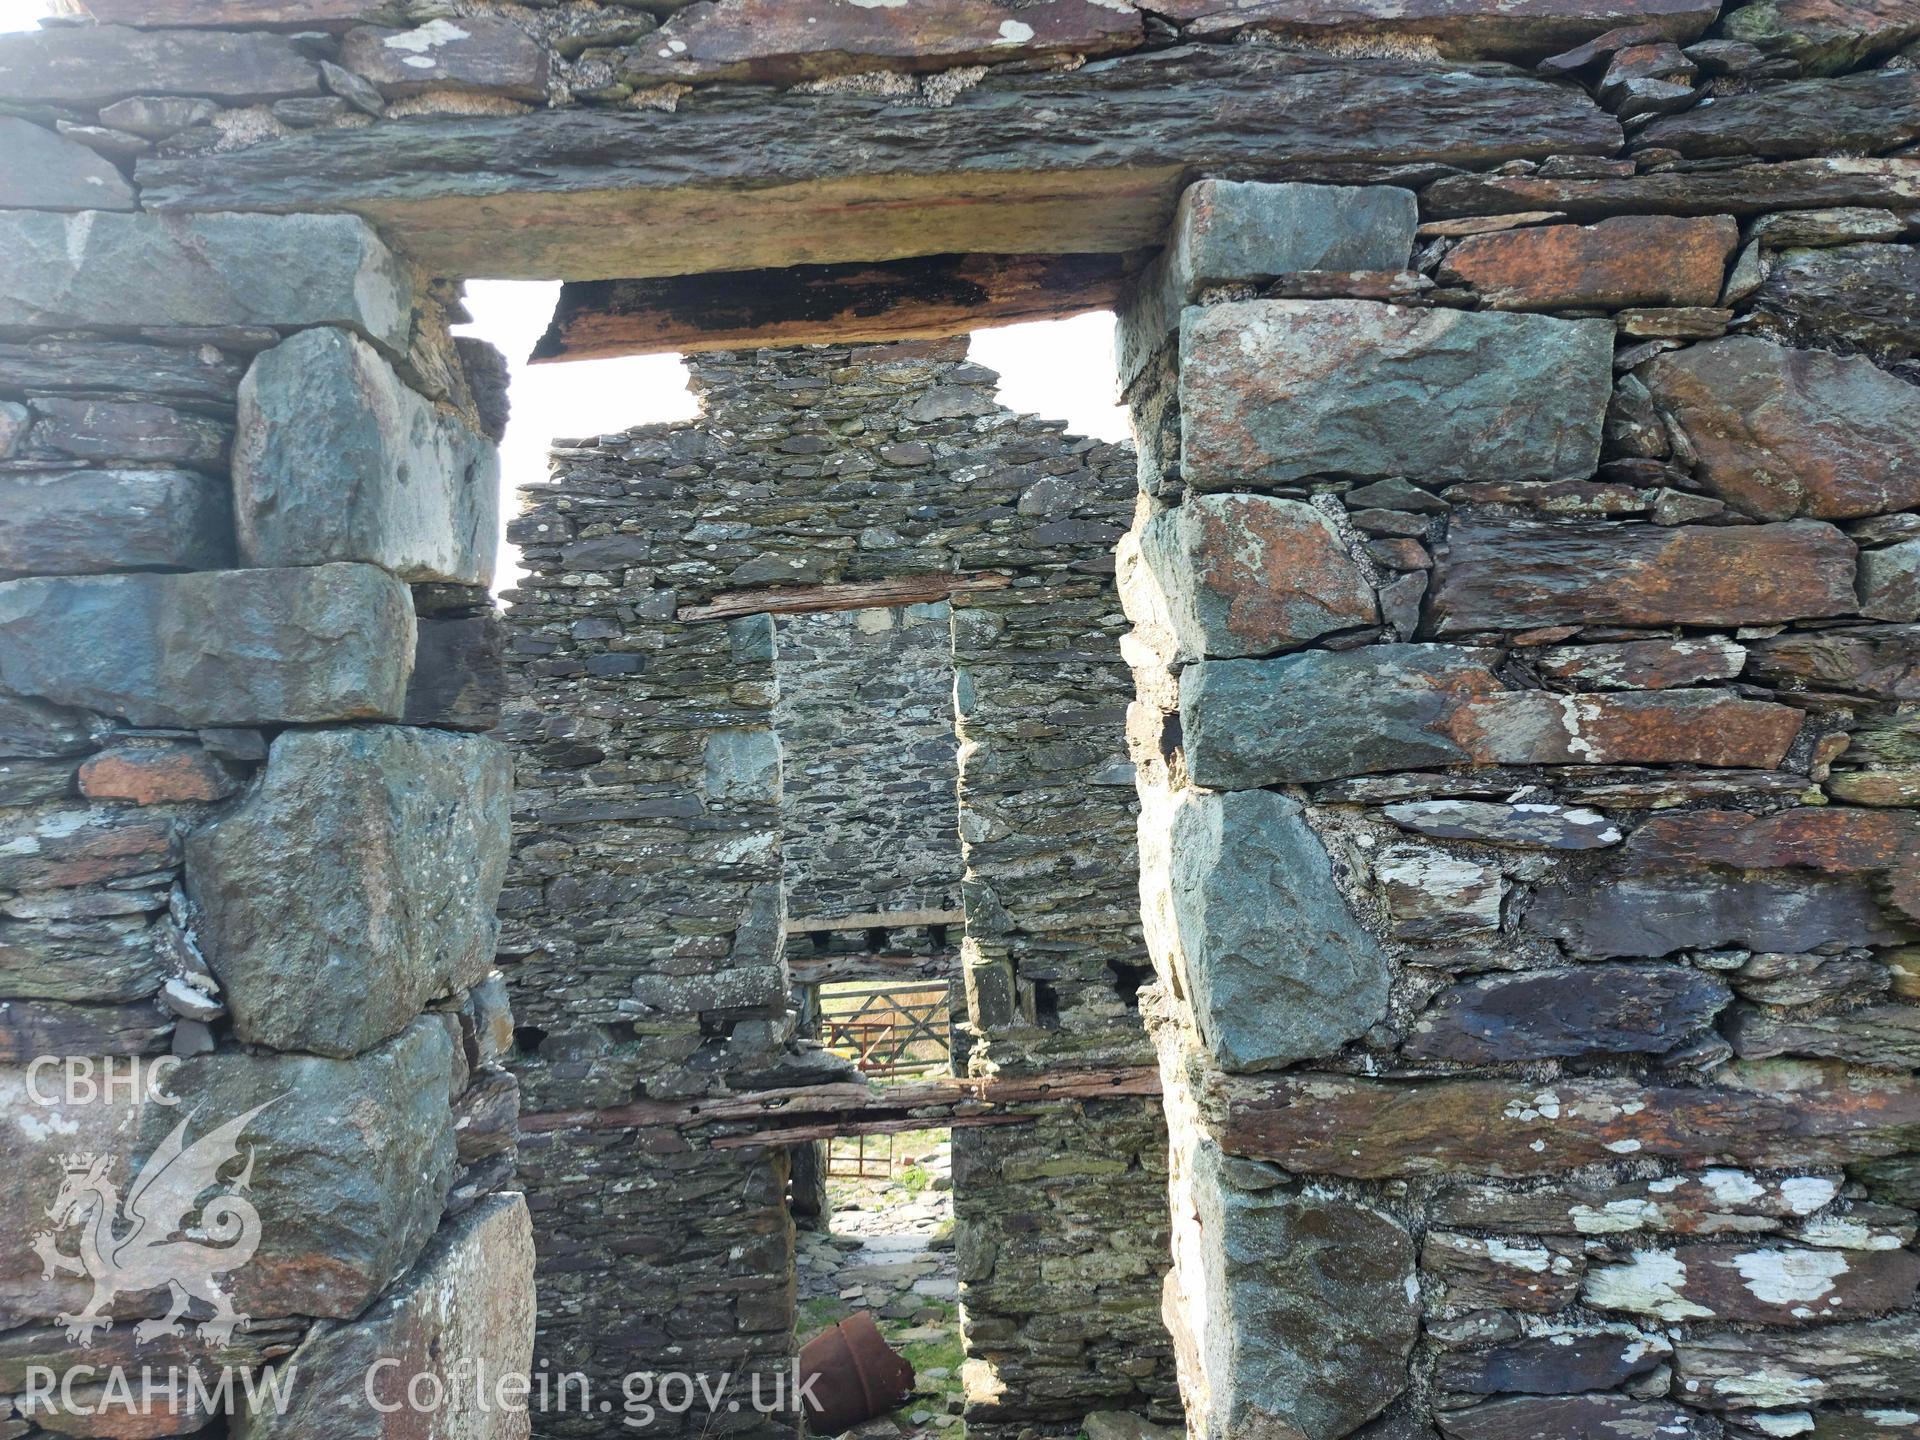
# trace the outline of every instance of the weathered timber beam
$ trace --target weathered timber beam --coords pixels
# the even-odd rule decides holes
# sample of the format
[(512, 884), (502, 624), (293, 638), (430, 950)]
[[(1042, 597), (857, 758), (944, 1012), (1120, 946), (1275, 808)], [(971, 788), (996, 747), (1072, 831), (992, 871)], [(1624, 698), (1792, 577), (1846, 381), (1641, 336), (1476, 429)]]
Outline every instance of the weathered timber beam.
[(901, 1133), (930, 1129), (959, 1129), (1030, 1124), (1041, 1118), (1038, 1112), (1029, 1111), (963, 1115), (946, 1118), (856, 1118), (833, 1123), (780, 1127), (746, 1134), (719, 1137), (711, 1142), (711, 1148), (718, 1150), (796, 1144), (856, 1136)]
[(804, 917), (784, 922), (784, 933), (791, 934), (824, 931), (847, 931), (880, 928), (897, 929), (939, 925), (959, 925), (965, 923), (964, 911), (942, 909), (923, 909), (902, 911), (860, 913), (838, 917)]
[[(642, 1129), (693, 1129), (773, 1121), (763, 1134), (824, 1127), (828, 1134), (885, 1133), (876, 1127), (910, 1120), (902, 1129), (960, 1124), (1012, 1122), (978, 1117), (1006, 1114), (1012, 1107), (1043, 1106), (1064, 1101), (1158, 1095), (1161, 1089), (1158, 1070), (1148, 1065), (1095, 1070), (1062, 1070), (1013, 1077), (952, 1077), (880, 1087), (850, 1081), (673, 1102), (643, 1101), (613, 1108), (522, 1115), (520, 1129), (532, 1133), (562, 1130)], [(763, 1144), (752, 1136), (734, 1136), (715, 1141), (716, 1145)]]
[(820, 265), (639, 280), (584, 281), (564, 285), (551, 323), (532, 353), (532, 363), (749, 347), (947, 338), (986, 325), (1061, 318), (1114, 307), (1145, 257), (1110, 254), (1057, 255), (969, 255), (959, 254), (866, 263)]
[(545, 110), (518, 117), (401, 121), (308, 132), (226, 153), (142, 158), (136, 171), (144, 207), (160, 210), (356, 211), (434, 273), (466, 277), (620, 279), (961, 253), (1058, 254), (1135, 251), (1161, 244), (1177, 193), (1194, 174), (1361, 182), (1432, 175), (1434, 167), (1485, 168), (1516, 158), (1618, 152), (1623, 132), (1585, 93), (1494, 65), (1300, 54), (1266, 47), (1198, 45), (1131, 55), (1062, 72), (993, 73), (940, 108), (857, 94), (806, 94), (729, 86), (684, 96), (676, 111)]
[(951, 948), (929, 954), (878, 954), (860, 953), (832, 954), (815, 957), (788, 957), (789, 978), (796, 986), (857, 981), (892, 983), (957, 979), (960, 974), (957, 951)]
[(931, 603), (970, 593), (1008, 588), (1012, 582), (1009, 576), (991, 573), (972, 575), (936, 574), (809, 586), (774, 587), (720, 593), (705, 605), (681, 607), (675, 617), (685, 623), (730, 619), (757, 613), (794, 614)]

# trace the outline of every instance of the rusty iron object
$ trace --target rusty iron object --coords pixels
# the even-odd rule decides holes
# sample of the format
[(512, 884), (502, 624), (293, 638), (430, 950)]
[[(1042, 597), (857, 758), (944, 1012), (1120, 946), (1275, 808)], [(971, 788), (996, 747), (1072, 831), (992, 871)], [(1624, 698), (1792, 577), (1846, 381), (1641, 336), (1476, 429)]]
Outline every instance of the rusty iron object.
[(799, 1353), (801, 1393), (806, 1398), (809, 1428), (818, 1435), (837, 1435), (862, 1422), (880, 1416), (898, 1405), (912, 1390), (916, 1379), (912, 1365), (886, 1343), (869, 1312), (862, 1310), (810, 1340)]

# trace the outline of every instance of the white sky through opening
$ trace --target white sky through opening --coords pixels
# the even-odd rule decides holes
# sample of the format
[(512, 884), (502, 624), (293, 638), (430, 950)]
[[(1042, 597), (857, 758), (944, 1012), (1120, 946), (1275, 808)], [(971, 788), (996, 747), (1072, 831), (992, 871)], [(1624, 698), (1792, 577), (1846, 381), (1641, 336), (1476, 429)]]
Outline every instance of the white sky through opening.
[[(503, 520), (518, 512), (518, 488), (547, 475), (547, 450), (553, 439), (591, 437), (647, 424), (687, 421), (699, 415), (680, 356), (667, 355), (529, 365), (525, 360), (545, 327), (558, 294), (558, 282), (471, 281), (465, 299), (474, 319), (456, 331), (488, 340), (505, 353), (511, 368), (509, 427), (502, 445)], [(1125, 439), (1129, 433), (1126, 411), (1114, 402), (1113, 315), (1103, 312), (1055, 322), (1040, 322), (979, 331), (973, 335), (972, 358), (1001, 374), (999, 400), (1013, 410), (1066, 421), (1071, 432), (1107, 440)], [(519, 574), (517, 550), (503, 543), (497, 589), (511, 588)]]

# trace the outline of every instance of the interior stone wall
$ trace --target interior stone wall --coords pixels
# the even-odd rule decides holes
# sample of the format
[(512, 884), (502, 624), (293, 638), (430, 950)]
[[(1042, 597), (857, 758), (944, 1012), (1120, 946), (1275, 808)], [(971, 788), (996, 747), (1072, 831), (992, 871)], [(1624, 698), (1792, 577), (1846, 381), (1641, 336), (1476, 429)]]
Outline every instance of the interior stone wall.
[[(1149, 1000), (1172, 1125), (1173, 1274), (1166, 1295), (1192, 1427), (1202, 1436), (1899, 1435), (1914, 1429), (1919, 1110), (1903, 727), (1915, 604), (1905, 563), (1920, 419), (1906, 339), (1861, 332), (1894, 294), (1865, 280), (1867, 213), (1618, 217), (1589, 226), (1534, 220), (1414, 227), (1443, 194), (1203, 182), (1184, 199), (1173, 243), (1127, 322), (1146, 450), (1142, 504), (1121, 560), (1140, 690), (1132, 727), (1142, 777), (1143, 916), (1161, 978)], [(1854, 274), (1847, 301), (1812, 309), (1788, 300), (1807, 272)]]
[[(875, 753), (909, 786), (913, 804), (883, 824), (915, 827), (906, 860), (942, 853), (920, 830), (955, 833), (953, 703), (960, 696), (959, 850), (947, 850), (967, 913), (966, 963), (1010, 1009), (971, 1017), (982, 1071), (1152, 1064), (1132, 996), (1144, 964), (1133, 896), (1131, 775), (1119, 726), (1126, 692), (1111, 560), (1133, 481), (1131, 450), (1064, 436), (1059, 425), (1004, 411), (963, 341), (711, 354), (690, 361), (702, 419), (556, 446), (551, 479), (529, 488), (512, 529), (529, 575), (511, 595), (507, 729), (519, 759), (514, 867), (504, 899), (503, 967), (517, 998), (527, 1119), (521, 1162), (541, 1245), (541, 1356), (597, 1375), (652, 1368), (726, 1369), (744, 1350), (758, 1363), (790, 1352), (793, 1301), (783, 1150), (710, 1148), (742, 1124), (686, 1126), (687, 1107), (842, 1073), (794, 1037), (778, 938), (784, 837), (885, 801)], [(1157, 1113), (1150, 1101), (1096, 1099), (1032, 1125), (956, 1133), (956, 1223), (970, 1263), (961, 1294), (984, 1423), (1071, 1425), (1102, 1403), (1171, 1402), (1170, 1359), (1153, 1313), (1166, 1244)], [(729, 607), (807, 604), (884, 580), (955, 590), (949, 602), (723, 620), (687, 618), (730, 594)], [(1028, 1172), (1042, 1143), (1059, 1161), (1037, 1190)], [(861, 693), (840, 675), (885, 688), (907, 663), (903, 694)], [(798, 726), (796, 750), (782, 754), (786, 718)], [(866, 659), (879, 636), (894, 666)], [(1087, 852), (1095, 825), (1112, 841)]]
[(784, 880), (789, 916), (826, 920), (872, 914), (924, 911), (958, 913), (961, 863), (957, 819), (952, 647), (949, 604), (931, 603), (777, 617), (775, 647), (779, 694), (773, 718), (784, 756), (782, 799)]

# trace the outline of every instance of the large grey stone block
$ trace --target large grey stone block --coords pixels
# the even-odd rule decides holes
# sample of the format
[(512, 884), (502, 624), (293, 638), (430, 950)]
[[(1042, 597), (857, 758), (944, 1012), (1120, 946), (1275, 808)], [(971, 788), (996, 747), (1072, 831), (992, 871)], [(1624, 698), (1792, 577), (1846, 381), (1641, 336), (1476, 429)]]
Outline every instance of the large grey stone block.
[(1368, 625), (1379, 620), (1375, 594), (1331, 520), (1310, 504), (1268, 496), (1198, 495), (1146, 519), (1120, 548), (1119, 581), (1122, 599), (1138, 635), (1173, 660), (1266, 655), (1301, 645), (1326, 633)]
[[(62, 1184), (61, 1156), (83, 1151), (108, 1160), (105, 1177), (122, 1196), (175, 1127), (185, 1120), (187, 1147), (262, 1106), (236, 1135), (237, 1152), (221, 1173), (235, 1177), (251, 1151), (251, 1176), (243, 1199), (258, 1213), (257, 1250), (219, 1278), (239, 1311), (255, 1318), (291, 1315), (346, 1318), (357, 1314), (416, 1258), (436, 1229), (451, 1180), (456, 1152), (448, 1095), (453, 1073), (453, 1043), (448, 1027), (428, 1017), (388, 1044), (352, 1061), (228, 1052), (187, 1060), (159, 1087), (166, 1104), (122, 1086), (109, 1098), (69, 1097), (44, 1074), (33, 1097), (24, 1068), (0, 1068), (0, 1097), (10, 1122), (0, 1129), (0, 1216), (42, 1216)], [(42, 1261), (23, 1243), (0, 1245), (0, 1324), (13, 1325), (84, 1309), (92, 1281), (64, 1274), (44, 1277)], [(159, 1314), (167, 1293), (127, 1289), (106, 1310), (115, 1318)], [(58, 1238), (63, 1254), (75, 1255), (78, 1238), (69, 1230)]]
[(1587, 477), (1598, 463), (1603, 418), (1611, 391), (1613, 327), (1605, 320), (1562, 320), (1545, 316), (1414, 309), (1370, 302), (1260, 300), (1187, 310), (1181, 321), (1182, 472), (1188, 487), (1202, 491), (1256, 488), (1326, 475), (1372, 478), (1416, 475), (1427, 481)]
[(1385, 186), (1359, 187), (1204, 179), (1190, 186), (1180, 198), (1165, 250), (1142, 275), (1132, 299), (1123, 310), (1117, 334), (1122, 384), (1130, 382), (1179, 324), (1182, 309), (1200, 299), (1206, 289), (1234, 283), (1260, 282), (1295, 271), (1398, 271), (1408, 267), (1418, 221), (1418, 200), (1411, 190)]
[(93, 150), (41, 126), (13, 116), (0, 116), (0, 150), (8, 155), (8, 163), (0, 172), (0, 209), (17, 209), (126, 211), (135, 208), (133, 189), (115, 166)]
[(491, 582), (498, 529), (499, 466), (496, 448), (452, 410), (440, 408), (414, 390), (367, 343), (339, 329), (319, 328), (295, 336), (257, 357), (240, 386), (233, 466), (236, 521), (244, 563), (270, 567), (356, 560), (381, 565), (409, 581), (485, 586)]
[(146, 569), (216, 569), (233, 562), (231, 502), (226, 483), (203, 474), (178, 470), (81, 470), (0, 473), (0, 576), (85, 574), (104, 571)]
[(236, 1418), (235, 1440), (520, 1440), (529, 1433), (529, 1415), (496, 1403), (447, 1405), (424, 1413), (408, 1404), (408, 1394), (427, 1394), (436, 1381), (444, 1394), (471, 1393), (477, 1381), (489, 1386), (532, 1369), (535, 1318), (533, 1230), (524, 1195), (493, 1195), (442, 1227), (412, 1270), (366, 1314), (346, 1324), (318, 1324), (283, 1365), (299, 1377), (292, 1403), (281, 1410), (264, 1403)]
[(146, 726), (237, 726), (396, 718), (401, 714), (412, 664), (416, 627), (407, 587), (385, 571), (362, 565), (332, 565), (300, 569), (32, 578), (0, 583), (0, 691), (100, 712)]
[(0, 36), (0, 99), (94, 108), (128, 95), (201, 96), (233, 104), (253, 103), (282, 97), (322, 94), (318, 69), (291, 37), (261, 33), (145, 31), (110, 24), (19, 32)]
[(352, 215), (191, 214), (177, 215), (0, 211), (0, 253), (8, 257), (0, 276), (0, 332), (68, 328), (118, 331), (173, 327), (341, 325), (357, 330), (399, 357), (408, 351), (414, 290), (407, 271), (366, 222)]
[(511, 761), (503, 747), (485, 738), (406, 728), (378, 726), (286, 732), (273, 743), (263, 780), (237, 809), (192, 833), (186, 844), (187, 890), (199, 912), (199, 941), (222, 986), (237, 1037), (246, 1042), (336, 1056), (354, 1055), (398, 1033), (433, 998), (452, 995), (486, 978), (499, 928), (494, 913), (508, 856)]
[(1408, 1384), (1408, 1358), (1419, 1331), (1421, 1309), (1413, 1243), (1404, 1228), (1387, 1213), (1341, 1192), (1303, 1187), (1275, 1167), (1225, 1155), (1210, 1141), (1176, 1134), (1173, 1182), (1175, 1272), (1168, 1277), (1163, 1310), (1181, 1361), (1181, 1386), (1191, 1432), (1202, 1440), (1340, 1440), (1385, 1408)]
[(1455, 646), (1377, 645), (1346, 652), (1307, 651), (1270, 660), (1209, 661), (1186, 668), (1180, 680), (1181, 730), (1193, 782), (1220, 789), (1321, 781), (1367, 773), (1463, 763), (1470, 757), (1441, 727), (1462, 695), (1490, 694), (1500, 688), (1489, 667), (1495, 652)]
[(1143, 920), (1149, 945), (1162, 968), (1175, 976), (1211, 1055), (1227, 1071), (1256, 1071), (1332, 1054), (1386, 1016), (1389, 964), (1334, 883), (1329, 856), (1296, 801), (1264, 790), (1219, 794), (1188, 791), (1143, 807), (1141, 833)]

